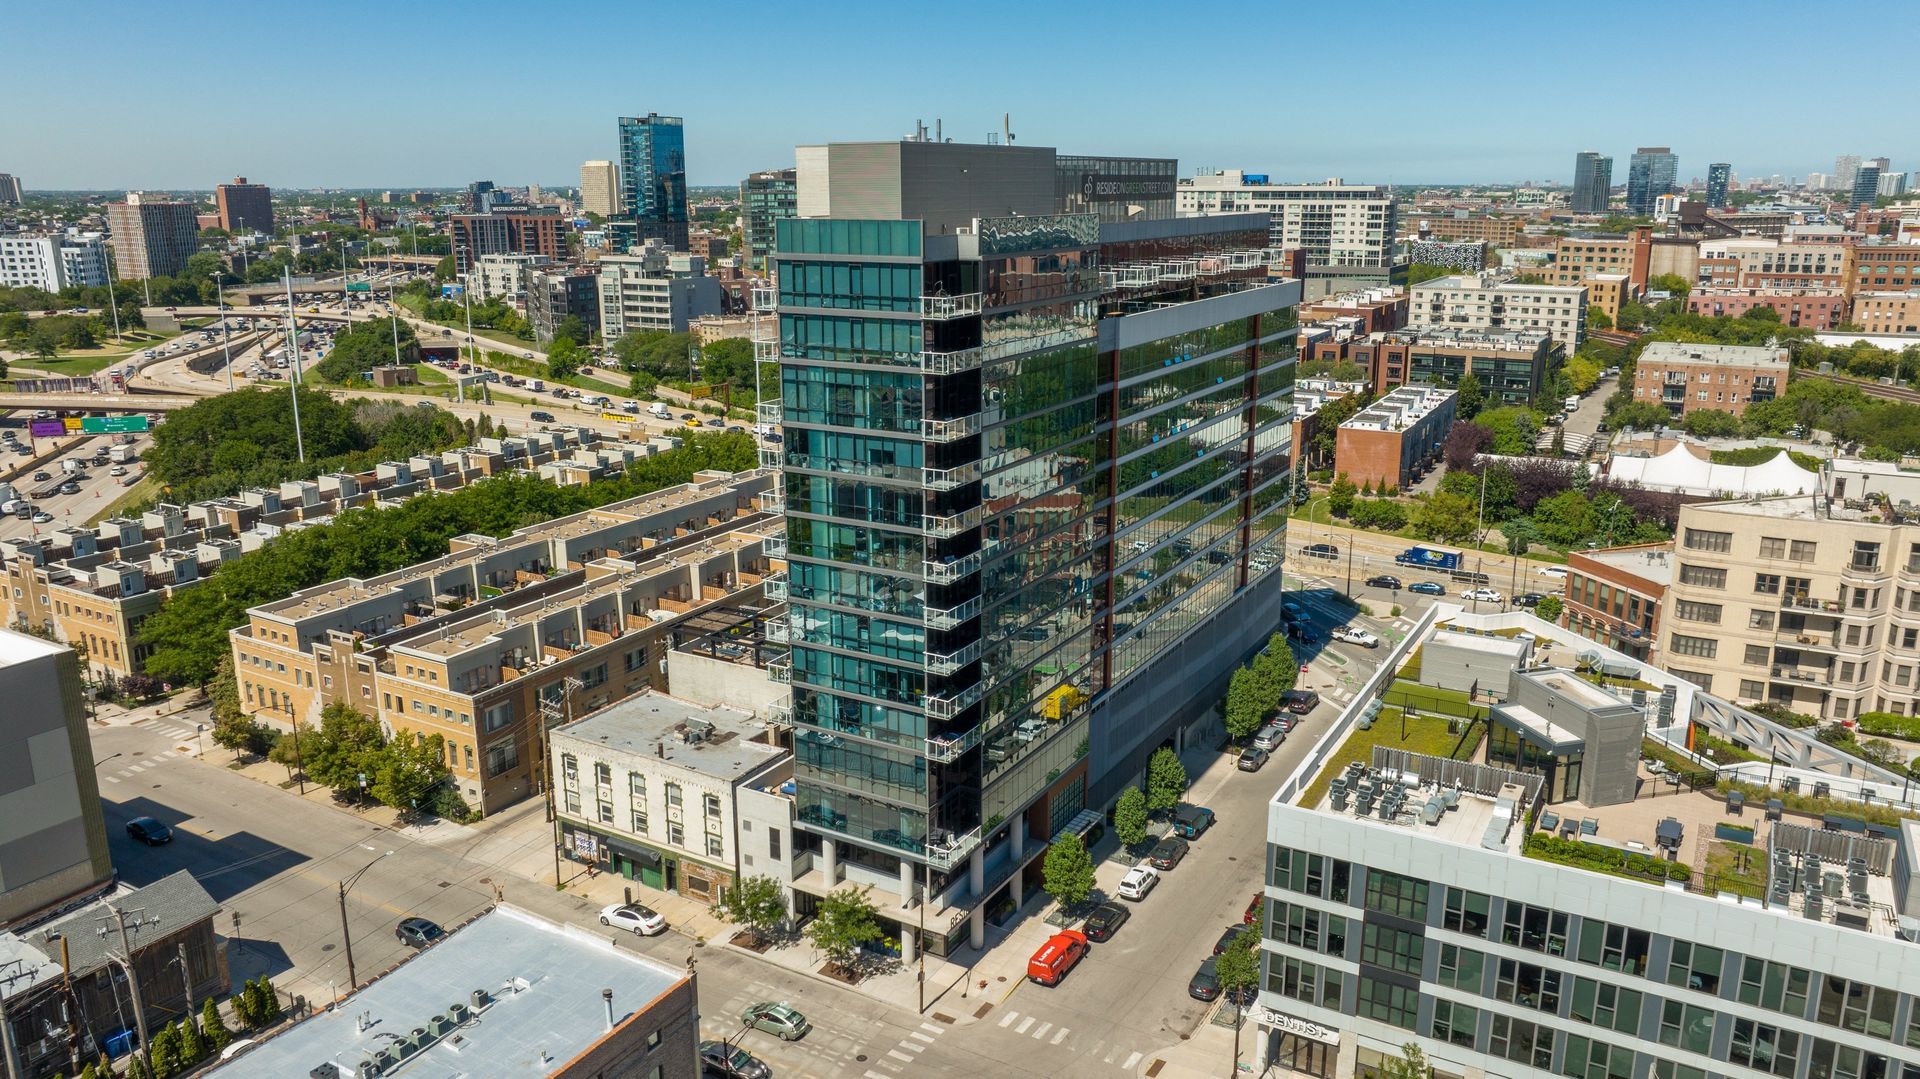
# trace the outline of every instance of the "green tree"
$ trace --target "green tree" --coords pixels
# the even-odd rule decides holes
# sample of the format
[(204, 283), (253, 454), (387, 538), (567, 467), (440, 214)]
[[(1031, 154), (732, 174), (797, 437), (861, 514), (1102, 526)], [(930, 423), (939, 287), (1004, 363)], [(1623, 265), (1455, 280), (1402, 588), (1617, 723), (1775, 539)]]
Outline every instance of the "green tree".
[(1298, 676), (1296, 659), (1283, 632), (1275, 632), (1250, 664), (1264, 693), (1263, 710), (1269, 712), (1278, 706), (1284, 693), (1293, 688)]
[(850, 971), (860, 948), (883, 938), (884, 934), (877, 919), (877, 912), (869, 897), (871, 889), (849, 885), (831, 893), (820, 900), (813, 921), (807, 926), (807, 935), (814, 946), (828, 957), (830, 964), (844, 971)]
[(1671, 293), (1675, 296), (1684, 299), (1690, 291), (1691, 285), (1687, 279), (1679, 275), (1673, 274), (1662, 274), (1651, 277), (1648, 282), (1649, 291), (1663, 291)]
[(429, 795), (447, 776), (444, 740), (441, 735), (422, 736), (402, 728), (391, 739), (368, 755), (362, 767), (369, 766), (370, 792), (384, 805), (401, 811), (429, 809)]
[(1418, 504), (1411, 517), (1410, 524), (1419, 538), (1447, 543), (1461, 543), (1472, 537), (1477, 527), (1477, 504), (1466, 496), (1440, 490)]
[(1541, 422), (1540, 414), (1523, 406), (1505, 406), (1482, 411), (1475, 417), (1475, 423), (1488, 429), (1492, 435), (1490, 453), (1507, 456), (1524, 456), (1533, 452)]
[(1227, 734), (1233, 740), (1245, 739), (1259, 729), (1264, 712), (1256, 685), (1256, 677), (1250, 668), (1242, 667), (1235, 670), (1231, 676), (1224, 704), (1224, 721)]
[(574, 376), (590, 357), (589, 353), (568, 337), (557, 335), (549, 346), (546, 363), (548, 377), (556, 381), (563, 381)]
[(1587, 329), (1601, 331), (1613, 329), (1613, 322), (1610, 316), (1604, 310), (1597, 308), (1590, 308), (1587, 315)]
[(569, 314), (563, 318), (555, 329), (555, 338), (564, 337), (578, 344), (586, 344), (592, 340), (593, 331), (579, 315)]
[(1538, 538), (1538, 532), (1529, 518), (1517, 517), (1501, 525), (1501, 531), (1505, 541), (1507, 551), (1510, 555), (1524, 556), (1530, 547)]
[(1344, 472), (1340, 472), (1330, 487), (1328, 497), (1328, 510), (1334, 516), (1344, 519), (1350, 515), (1357, 493), (1357, 489)]
[(1546, 621), (1557, 623), (1563, 609), (1563, 602), (1560, 596), (1552, 595), (1547, 595), (1540, 600), (1535, 609), (1537, 616)]
[(701, 378), (710, 383), (732, 383), (751, 390), (755, 382), (755, 366), (752, 342), (746, 338), (722, 338), (708, 344), (701, 349)]
[(1094, 882), (1094, 865), (1079, 835), (1070, 832), (1057, 839), (1050, 845), (1043, 862), (1043, 887), (1064, 909), (1072, 909), (1085, 902), (1091, 892)]
[(301, 757), (308, 777), (337, 791), (358, 791), (360, 774), (367, 774), (371, 782), (380, 763), (380, 753), (386, 742), (379, 723), (344, 702), (335, 701), (323, 710), (317, 731), (301, 733)]
[(1459, 271), (1452, 268), (1435, 264), (1421, 263), (1411, 263), (1408, 268), (1406, 287), (1411, 288), (1427, 281), (1454, 275)]
[(1171, 748), (1163, 747), (1154, 752), (1149, 761), (1146, 792), (1147, 806), (1150, 812), (1161, 812), (1171, 810), (1177, 806), (1188, 785), (1188, 777), (1186, 769), (1179, 757)]
[(746, 926), (754, 941), (763, 941), (769, 938), (787, 917), (785, 888), (778, 879), (770, 876), (753, 876), (736, 881), (733, 887), (725, 890), (714, 906), (714, 912), (732, 923)]
[(1258, 933), (1245, 933), (1235, 940), (1234, 944), (1219, 956), (1216, 965), (1216, 974), (1221, 984), (1222, 996), (1230, 1000), (1235, 1000), (1248, 990), (1257, 986), (1259, 977), (1259, 960), (1255, 949)]
[(181, 1018), (176, 1025), (180, 1055), (183, 1065), (189, 1065), (199, 1062), (206, 1054), (207, 1050), (201, 1034), (190, 1016)]
[(1542, 501), (1536, 505), (1533, 518), (1542, 538), (1548, 543), (1564, 549), (1583, 543), (1596, 531), (1598, 520), (1593, 501), (1578, 491), (1568, 491)]
[[(1690, 435), (1703, 438), (1737, 436), (1742, 428), (1742, 419), (1730, 412), (1713, 409), (1699, 409), (1686, 413), (1682, 423), (1683, 429)], [(1771, 310), (1766, 308), (1756, 308), (1753, 310)]]
[(1613, 398), (1609, 401), (1608, 422), (1620, 429), (1634, 428), (1648, 430), (1658, 427), (1673, 425), (1675, 421), (1670, 412), (1659, 403), (1644, 401), (1633, 401), (1629, 397), (1626, 403), (1617, 408), (1613, 407)]
[(613, 343), (613, 354), (624, 369), (630, 372), (641, 371), (660, 379), (686, 379), (691, 374), (689, 356), (692, 345), (690, 334), (661, 331), (646, 331), (624, 335)]
[(1470, 372), (1461, 377), (1456, 386), (1456, 418), (1462, 421), (1474, 420), (1485, 406), (1485, 396), (1483, 386), (1477, 375)]
[(181, 1062), (175, 1029), (170, 1025), (163, 1025), (151, 1034), (149, 1052), (152, 1060), (155, 1079), (170, 1079), (179, 1070)]
[(1129, 786), (1117, 799), (1114, 811), (1114, 832), (1121, 843), (1129, 849), (1137, 847), (1147, 839), (1148, 815), (1145, 796), (1140, 788)]
[(1401, 1056), (1385, 1059), (1378, 1073), (1381, 1079), (1430, 1079), (1432, 1070), (1419, 1045), (1413, 1042), (1403, 1044)]
[(211, 1053), (217, 1054), (233, 1041), (233, 1035), (222, 1019), (218, 1005), (212, 997), (208, 997), (202, 1004), (201, 1025), (204, 1039)]

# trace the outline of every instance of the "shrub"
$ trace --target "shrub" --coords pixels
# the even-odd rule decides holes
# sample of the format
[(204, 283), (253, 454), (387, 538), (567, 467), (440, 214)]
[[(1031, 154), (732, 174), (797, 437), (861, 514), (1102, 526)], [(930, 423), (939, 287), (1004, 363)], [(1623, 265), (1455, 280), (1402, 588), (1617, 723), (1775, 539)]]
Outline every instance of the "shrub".
[[(1862, 733), (1879, 737), (1890, 737), (1920, 741), (1920, 716), (1904, 716), (1886, 712), (1863, 712), (1857, 716), (1857, 726)], [(1750, 710), (1765, 714), (1757, 707)]]
[[(1789, 727), (1805, 729), (1818, 725), (1819, 721), (1816, 717), (1806, 714), (1793, 711), (1782, 702), (1774, 701), (1761, 701), (1746, 707), (1749, 711)], [(1892, 715), (1888, 713), (1862, 713), (1859, 718), (1862, 722), (1863, 730), (1866, 718), (1871, 715)], [(1897, 719), (1905, 719), (1909, 717), (1891, 717)], [(1881, 733), (1869, 730), (1868, 733)]]

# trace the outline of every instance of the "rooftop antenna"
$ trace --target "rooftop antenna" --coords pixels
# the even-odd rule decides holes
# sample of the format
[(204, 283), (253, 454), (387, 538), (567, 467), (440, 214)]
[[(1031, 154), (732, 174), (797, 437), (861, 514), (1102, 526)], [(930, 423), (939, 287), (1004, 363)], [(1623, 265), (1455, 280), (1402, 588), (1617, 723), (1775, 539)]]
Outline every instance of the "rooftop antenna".
[(1015, 135), (1011, 132), (1010, 123), (1010, 112), (1003, 113), (1003, 130), (1005, 141), (1007, 145), (1012, 145), (1015, 140)]

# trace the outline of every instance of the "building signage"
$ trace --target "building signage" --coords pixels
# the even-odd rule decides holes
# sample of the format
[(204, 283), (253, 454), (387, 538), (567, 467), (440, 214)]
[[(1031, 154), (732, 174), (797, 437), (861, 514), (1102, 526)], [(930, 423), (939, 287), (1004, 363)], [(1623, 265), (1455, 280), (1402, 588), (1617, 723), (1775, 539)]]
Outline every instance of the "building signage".
[(1101, 201), (1139, 198), (1152, 199), (1169, 199), (1175, 195), (1175, 182), (1170, 178), (1165, 179), (1130, 176), (1109, 176), (1088, 172), (1081, 176), (1081, 196), (1088, 201)]
[(573, 853), (577, 858), (589, 861), (596, 861), (598, 857), (598, 836), (588, 832), (576, 831), (572, 833)]
[(149, 431), (149, 418), (143, 414), (137, 415), (102, 417), (87, 417), (82, 420), (82, 430), (89, 434), (142, 433)]
[(66, 428), (62, 420), (54, 420), (39, 420), (31, 421), (29, 429), (31, 438), (56, 437), (64, 436)]
[(1257, 1025), (1334, 1046), (1339, 1044), (1340, 1034), (1338, 1030), (1307, 1021), (1257, 1004), (1248, 1013)]

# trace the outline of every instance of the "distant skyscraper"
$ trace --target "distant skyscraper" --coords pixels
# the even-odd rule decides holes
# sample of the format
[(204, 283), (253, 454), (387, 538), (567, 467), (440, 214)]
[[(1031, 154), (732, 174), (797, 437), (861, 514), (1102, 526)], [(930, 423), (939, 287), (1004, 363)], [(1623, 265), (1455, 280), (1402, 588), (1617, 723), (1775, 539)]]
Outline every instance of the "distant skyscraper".
[(494, 182), (482, 180), (472, 182), (466, 187), (465, 206), (468, 213), (479, 214), (489, 213), (497, 198)]
[(756, 172), (742, 182), (740, 190), (742, 213), (744, 219), (743, 236), (747, 256), (754, 267), (762, 267), (774, 249), (775, 221), (796, 216), (796, 168)]
[(246, 177), (236, 177), (232, 183), (216, 185), (215, 194), (219, 228), (232, 233), (256, 230), (271, 235), (275, 227), (270, 188), (265, 185), (248, 183)]
[(1727, 163), (1714, 163), (1709, 166), (1706, 183), (1706, 204), (1709, 209), (1718, 209), (1726, 207), (1728, 200), (1729, 183), (1731, 176), (1731, 165)]
[(184, 269), (189, 256), (198, 250), (198, 224), (194, 206), (189, 202), (154, 199), (139, 192), (129, 192), (125, 201), (108, 205), (108, 217), (118, 277), (129, 280), (176, 275)]
[(1667, 147), (1640, 147), (1630, 158), (1627, 192), (1628, 211), (1635, 216), (1652, 216), (1655, 198), (1674, 189), (1678, 171), (1678, 157)]
[(1811, 190), (1825, 190), (1831, 185), (1832, 179), (1827, 174), (1818, 172), (1811, 172), (1807, 175), (1804, 187)]
[(1610, 190), (1612, 158), (1592, 151), (1587, 151), (1577, 154), (1570, 208), (1576, 212), (1600, 213), (1606, 210)]
[(1913, 174), (1905, 172), (1883, 172), (1880, 176), (1878, 182), (1878, 194), (1883, 197), (1891, 197), (1906, 194)]
[(21, 181), (18, 177), (10, 174), (0, 173), (0, 205), (19, 205), (23, 199), (23, 193)]
[(1855, 206), (1873, 205), (1879, 194), (1879, 179), (1882, 171), (1878, 165), (1862, 164), (1856, 171), (1851, 191), (1850, 203)]
[(644, 117), (621, 117), (618, 122), (619, 148), (619, 177), (623, 210), (636, 224), (636, 243), (659, 238), (675, 250), (686, 250), (688, 242), (688, 220), (683, 119), (650, 113)]
[(614, 217), (619, 211), (619, 170), (613, 161), (597, 160), (583, 163), (580, 174), (581, 204), (584, 212), (595, 214), (603, 218)]
[(1833, 187), (1838, 190), (1846, 191), (1852, 188), (1855, 176), (1861, 163), (1861, 157), (1857, 155), (1841, 155), (1836, 158)]

